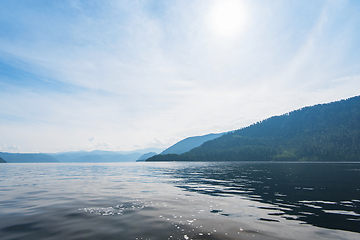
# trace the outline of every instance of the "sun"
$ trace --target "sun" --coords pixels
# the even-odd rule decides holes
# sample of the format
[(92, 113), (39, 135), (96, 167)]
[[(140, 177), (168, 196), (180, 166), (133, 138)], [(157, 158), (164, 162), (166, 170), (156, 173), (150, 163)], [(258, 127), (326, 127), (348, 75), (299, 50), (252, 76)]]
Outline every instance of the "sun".
[(243, 28), (245, 24), (246, 18), (246, 12), (244, 7), (241, 1), (237, 0), (220, 0), (211, 5), (208, 17), (208, 22), (209, 28), (214, 34), (226, 37), (230, 37), (238, 34)]

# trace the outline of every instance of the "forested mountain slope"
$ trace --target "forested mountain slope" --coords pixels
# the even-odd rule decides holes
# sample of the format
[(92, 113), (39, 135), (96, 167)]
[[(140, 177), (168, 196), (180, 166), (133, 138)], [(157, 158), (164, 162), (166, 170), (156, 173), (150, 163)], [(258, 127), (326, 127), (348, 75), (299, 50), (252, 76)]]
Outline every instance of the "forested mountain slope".
[(360, 95), (349, 99), (325, 104), (321, 104), (296, 110), (280, 116), (275, 116), (257, 123), (245, 128), (229, 133), (210, 141), (206, 142), (199, 147), (180, 155), (157, 155), (147, 160), (150, 161), (178, 160), (209, 161), (360, 161)]

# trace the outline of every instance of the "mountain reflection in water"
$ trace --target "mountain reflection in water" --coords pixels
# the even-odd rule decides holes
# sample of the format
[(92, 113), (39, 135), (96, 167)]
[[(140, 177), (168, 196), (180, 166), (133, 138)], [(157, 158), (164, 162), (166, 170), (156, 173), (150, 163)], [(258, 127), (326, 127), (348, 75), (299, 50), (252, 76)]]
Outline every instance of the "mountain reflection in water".
[[(270, 210), (267, 218), (260, 218), (259, 220), (274, 222), (279, 222), (278, 218), (274, 218), (275, 215), (288, 220), (297, 220), (315, 226), (326, 228), (360, 232), (360, 164), (344, 163), (231, 163), (223, 163), (189, 166), (182, 168), (173, 168), (166, 173), (180, 180), (176, 182), (176, 186), (190, 192), (195, 192), (214, 196), (229, 197), (236, 195), (243, 196), (247, 199), (264, 203), (271, 204), (271, 207), (258, 207), (262, 209)], [(211, 211), (228, 216), (233, 213), (222, 213), (217, 210)]]

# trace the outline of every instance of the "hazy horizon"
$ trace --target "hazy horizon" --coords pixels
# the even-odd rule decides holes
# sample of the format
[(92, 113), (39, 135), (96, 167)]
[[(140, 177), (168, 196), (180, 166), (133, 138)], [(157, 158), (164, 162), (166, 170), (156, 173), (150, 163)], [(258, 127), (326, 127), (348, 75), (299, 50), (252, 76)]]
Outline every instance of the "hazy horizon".
[(340, 100), (360, 95), (360, 2), (353, 0), (285, 1), (244, 0), (194, 1), (183, 0), (165, 1), (114, 1), (85, 1), (77, 0), (49, 1), (41, 0), (29, 2), (16, 1), (0, 1), (0, 152), (57, 152), (102, 150), (113, 151), (129, 151), (148, 148), (166, 148), (187, 137), (225, 132), (241, 128), (275, 115), (280, 115), (307, 106)]

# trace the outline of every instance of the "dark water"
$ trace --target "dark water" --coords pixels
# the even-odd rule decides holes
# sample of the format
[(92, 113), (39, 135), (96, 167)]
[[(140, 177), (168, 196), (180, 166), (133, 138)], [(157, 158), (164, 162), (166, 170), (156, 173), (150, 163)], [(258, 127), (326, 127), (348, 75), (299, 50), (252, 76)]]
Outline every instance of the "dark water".
[(0, 164), (0, 239), (360, 239), (360, 164), (347, 163), (230, 163), (120, 163), (98, 164)]

